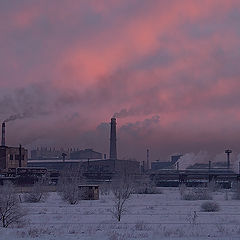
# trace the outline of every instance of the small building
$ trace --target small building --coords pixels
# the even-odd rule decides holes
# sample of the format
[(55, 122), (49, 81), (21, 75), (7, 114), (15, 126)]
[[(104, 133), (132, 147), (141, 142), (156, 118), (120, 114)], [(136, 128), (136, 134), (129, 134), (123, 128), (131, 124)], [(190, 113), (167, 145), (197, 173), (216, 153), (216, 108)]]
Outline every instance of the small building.
[[(10, 168), (27, 167), (28, 156), (28, 152), (27, 149), (21, 147), (21, 149), (17, 147), (0, 146), (0, 169), (2, 170), (6, 170)], [(20, 156), (21, 153), (21, 158)]]
[(78, 186), (80, 193), (82, 201), (83, 200), (99, 200), (99, 186), (97, 185), (80, 185)]

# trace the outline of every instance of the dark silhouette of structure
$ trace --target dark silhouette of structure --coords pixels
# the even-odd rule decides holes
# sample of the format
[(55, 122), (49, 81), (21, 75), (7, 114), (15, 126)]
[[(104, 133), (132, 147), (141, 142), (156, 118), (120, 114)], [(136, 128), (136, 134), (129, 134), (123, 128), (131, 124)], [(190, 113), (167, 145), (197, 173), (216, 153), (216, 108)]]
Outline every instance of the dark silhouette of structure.
[(94, 151), (93, 149), (86, 149), (82, 150), (76, 151), (70, 153), (70, 159), (74, 160), (81, 159), (102, 159), (102, 153)]
[(147, 169), (148, 171), (150, 167), (149, 158), (149, 149), (147, 149)]
[(12, 147), (6, 146), (5, 133), (6, 124), (4, 121), (2, 124), (2, 139), (0, 149), (0, 171), (2, 170), (6, 170), (10, 168), (26, 167), (27, 165), (28, 155), (28, 151), (20, 145), (18, 146), (20, 147)]
[(5, 146), (5, 122), (3, 122), (2, 125), (2, 135), (1, 146)]
[(171, 156), (171, 161), (163, 162), (162, 162), (158, 160), (154, 162), (151, 163), (151, 168), (152, 170), (167, 169), (175, 169), (179, 167), (177, 163), (178, 163), (178, 160), (183, 156), (181, 155), (173, 155), (175, 156)]
[(116, 118), (111, 118), (111, 125), (110, 140), (110, 159), (112, 160), (116, 160), (117, 158), (117, 153), (116, 138)]
[(229, 170), (230, 166), (230, 155), (232, 152), (232, 150), (228, 149), (226, 150), (225, 151), (226, 155), (227, 153), (227, 167)]

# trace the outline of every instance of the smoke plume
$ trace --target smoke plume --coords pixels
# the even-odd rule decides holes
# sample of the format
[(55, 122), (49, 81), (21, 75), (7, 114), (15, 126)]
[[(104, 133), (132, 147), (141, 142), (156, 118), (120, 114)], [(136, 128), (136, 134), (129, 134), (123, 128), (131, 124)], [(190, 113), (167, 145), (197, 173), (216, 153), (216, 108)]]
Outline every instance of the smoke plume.
[(200, 151), (200, 152), (196, 154), (192, 153), (188, 153), (182, 156), (179, 160), (179, 168), (180, 170), (184, 170), (188, 167), (196, 163), (208, 163), (210, 156), (207, 151)]
[(29, 115), (25, 113), (20, 113), (22, 114), (18, 114), (12, 115), (6, 119), (5, 118), (4, 122), (8, 122), (13, 121), (18, 119), (22, 119), (28, 117), (29, 117)]

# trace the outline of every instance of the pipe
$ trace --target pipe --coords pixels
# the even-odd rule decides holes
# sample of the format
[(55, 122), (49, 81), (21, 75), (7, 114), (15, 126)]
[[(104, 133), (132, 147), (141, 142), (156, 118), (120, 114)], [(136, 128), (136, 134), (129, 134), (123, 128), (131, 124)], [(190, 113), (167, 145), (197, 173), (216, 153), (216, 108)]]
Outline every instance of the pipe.
[(179, 170), (179, 162), (176, 163), (177, 169), (178, 172)]
[(147, 149), (147, 167), (146, 167), (148, 171), (150, 169), (149, 160), (149, 149)]
[(22, 147), (20, 143), (19, 148), (19, 167), (22, 167), (22, 161), (21, 163), (22, 157)]
[(209, 172), (211, 169), (211, 161), (209, 161)]

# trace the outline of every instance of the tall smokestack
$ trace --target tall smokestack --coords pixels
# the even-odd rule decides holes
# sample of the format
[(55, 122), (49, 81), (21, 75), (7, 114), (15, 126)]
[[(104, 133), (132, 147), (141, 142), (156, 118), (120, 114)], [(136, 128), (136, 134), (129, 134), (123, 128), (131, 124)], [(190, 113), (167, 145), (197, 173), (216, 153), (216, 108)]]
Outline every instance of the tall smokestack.
[(5, 122), (3, 122), (2, 125), (2, 135), (1, 146), (5, 146)]
[(110, 141), (110, 159), (115, 160), (117, 159), (117, 154), (116, 139), (116, 118), (111, 118), (111, 126)]

